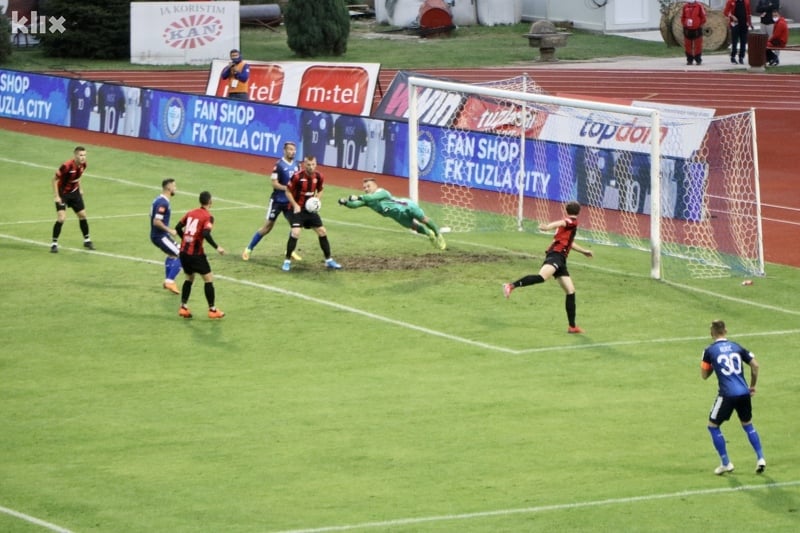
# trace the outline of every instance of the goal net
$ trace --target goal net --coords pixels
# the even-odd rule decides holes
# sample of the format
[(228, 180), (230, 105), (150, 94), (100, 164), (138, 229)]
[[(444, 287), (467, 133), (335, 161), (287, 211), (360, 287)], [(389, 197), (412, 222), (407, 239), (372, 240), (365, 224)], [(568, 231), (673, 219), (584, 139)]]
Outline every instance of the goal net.
[[(582, 204), (580, 237), (595, 243), (629, 247), (651, 253), (651, 277), (682, 279), (764, 274), (763, 254), (754, 111), (714, 118), (712, 110), (651, 103), (634, 105), (549, 96), (530, 80), (474, 85), (411, 77), (409, 81), (409, 195), (418, 200), (422, 187), (442, 206), (437, 218), (454, 232), (495, 231), (538, 231), (538, 224), (561, 218), (565, 201), (577, 200)], [(460, 103), (438, 111), (429, 102), (442, 100), (441, 90)]]

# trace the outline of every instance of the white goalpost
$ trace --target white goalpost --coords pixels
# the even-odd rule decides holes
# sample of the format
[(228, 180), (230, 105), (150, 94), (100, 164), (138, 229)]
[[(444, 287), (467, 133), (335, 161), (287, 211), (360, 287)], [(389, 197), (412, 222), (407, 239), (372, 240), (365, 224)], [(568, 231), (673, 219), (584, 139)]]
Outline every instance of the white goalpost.
[[(754, 111), (714, 118), (713, 111), (660, 104), (632, 105), (548, 96), (532, 83), (535, 93), (505, 89), (502, 82), (487, 87), (411, 76), (409, 83), (409, 196), (418, 201), (422, 185), (441, 207), (441, 221), (455, 231), (533, 230), (539, 223), (561, 217), (563, 203), (576, 199), (582, 204), (581, 235), (594, 242), (634, 248), (650, 252), (650, 274), (652, 278), (717, 277), (739, 274), (764, 275), (764, 268)], [(518, 80), (507, 87), (520, 88)]]

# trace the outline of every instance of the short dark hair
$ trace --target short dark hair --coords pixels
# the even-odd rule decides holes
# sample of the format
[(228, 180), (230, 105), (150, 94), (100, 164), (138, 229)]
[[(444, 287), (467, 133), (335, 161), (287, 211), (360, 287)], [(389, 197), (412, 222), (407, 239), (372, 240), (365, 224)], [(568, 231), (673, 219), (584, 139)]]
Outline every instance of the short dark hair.
[(284, 148), (284, 150), (287, 146), (291, 145), (296, 147), (296, 143), (293, 141), (286, 141), (283, 146)]
[(724, 320), (714, 320), (711, 324), (711, 333), (716, 336), (720, 336), (725, 334), (726, 330), (726, 326)]
[(200, 204), (204, 206), (210, 204), (212, 196), (210, 192), (208, 191), (202, 191), (199, 196), (199, 200)]
[(580, 212), (581, 207), (579, 203), (576, 201), (572, 201), (568, 203), (567, 204), (565, 209), (567, 214), (573, 216), (577, 216)]
[(167, 187), (170, 184), (175, 182), (175, 179), (171, 178), (167, 178), (162, 181), (162, 189)]
[(240, 50), (236, 49), (231, 49), (229, 53), (229, 54), (233, 54), (235, 53), (240, 54)]
[(76, 153), (80, 151), (85, 151), (86, 149), (85, 147), (81, 146), (76, 146), (73, 153)]

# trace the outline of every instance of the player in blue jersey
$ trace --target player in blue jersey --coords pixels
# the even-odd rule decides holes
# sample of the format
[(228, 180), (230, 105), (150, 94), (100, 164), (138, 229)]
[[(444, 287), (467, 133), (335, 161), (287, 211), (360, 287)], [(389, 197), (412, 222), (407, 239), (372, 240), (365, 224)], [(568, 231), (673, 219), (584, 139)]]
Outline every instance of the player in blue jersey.
[(68, 100), (70, 121), (69, 126), (75, 128), (88, 129), (91, 114), (96, 105), (96, 91), (94, 82), (82, 80), (73, 79), (69, 81), (68, 90)]
[(303, 110), (301, 117), (301, 123), (303, 132), (302, 137), (302, 152), (304, 156), (312, 156), (321, 164), (332, 164), (325, 160), (326, 148), (332, 140), (333, 123), (332, 116), (326, 112), (307, 110)]
[[(291, 178), (299, 169), (299, 163), (295, 160), (296, 152), (296, 146), (294, 142), (288, 140), (284, 145), (282, 158), (275, 163), (271, 175), (271, 182), (273, 190), (267, 208), (265, 223), (255, 232), (250, 242), (242, 253), (242, 259), (248, 261), (253, 250), (264, 236), (268, 234), (274, 226), (277, 218), (282, 214), (290, 222), (291, 207), (285, 191)], [(303, 259), (294, 251), (291, 258), (298, 261)]]
[(119, 126), (124, 116), (126, 107), (125, 96), (122, 87), (111, 84), (103, 84), (98, 91), (98, 107), (100, 118), (99, 132), (117, 134)]
[(174, 196), (176, 189), (176, 184), (174, 179), (169, 178), (162, 181), (162, 193), (153, 201), (150, 212), (150, 238), (152, 243), (166, 254), (165, 265), (165, 280), (163, 284), (163, 288), (175, 294), (181, 294), (176, 285), (175, 280), (181, 269), (179, 255), (180, 251), (178, 246), (172, 237), (178, 234), (175, 229), (170, 228), (170, 221), (171, 209), (170, 198)]
[(364, 170), (364, 165), (363, 159), (365, 151), (367, 147), (368, 133), (366, 124), (363, 118), (356, 116), (342, 115), (336, 119), (334, 127), (334, 140), (337, 151), (337, 167), (351, 170), (356, 169)]
[[(716, 373), (719, 385), (718, 394), (712, 406), (708, 421), (708, 429), (711, 435), (712, 442), (721, 459), (721, 464), (713, 472), (718, 475), (734, 471), (734, 466), (727, 455), (726, 442), (720, 428), (721, 424), (729, 419), (735, 410), (749, 441), (757, 456), (756, 474), (764, 473), (766, 465), (759, 436), (751, 421), (752, 417), (751, 397), (755, 394), (759, 371), (759, 366), (753, 354), (738, 344), (726, 338), (727, 332), (725, 323), (721, 320), (716, 320), (711, 323), (710, 331), (713, 342), (704, 350), (701, 365), (701, 376), (704, 380)], [(750, 379), (749, 386), (743, 375), (743, 363), (750, 366)]]

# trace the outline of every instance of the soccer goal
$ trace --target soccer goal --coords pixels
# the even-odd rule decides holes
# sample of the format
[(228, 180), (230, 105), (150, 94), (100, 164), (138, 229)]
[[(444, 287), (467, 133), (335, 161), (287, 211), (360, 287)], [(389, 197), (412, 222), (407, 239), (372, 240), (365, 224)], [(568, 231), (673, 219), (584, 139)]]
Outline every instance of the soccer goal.
[(754, 111), (714, 118), (713, 110), (666, 105), (583, 100), (546, 95), (533, 83), (534, 92), (491, 86), (478, 86), (411, 76), (409, 82), (409, 196), (418, 200), (421, 192), (441, 206), (440, 222), (455, 232), (516, 230), (537, 231), (539, 223), (563, 217), (563, 203), (576, 199), (582, 204), (580, 237), (596, 243), (628, 247), (650, 252), (652, 278), (700, 278), (764, 274), (763, 250)]

